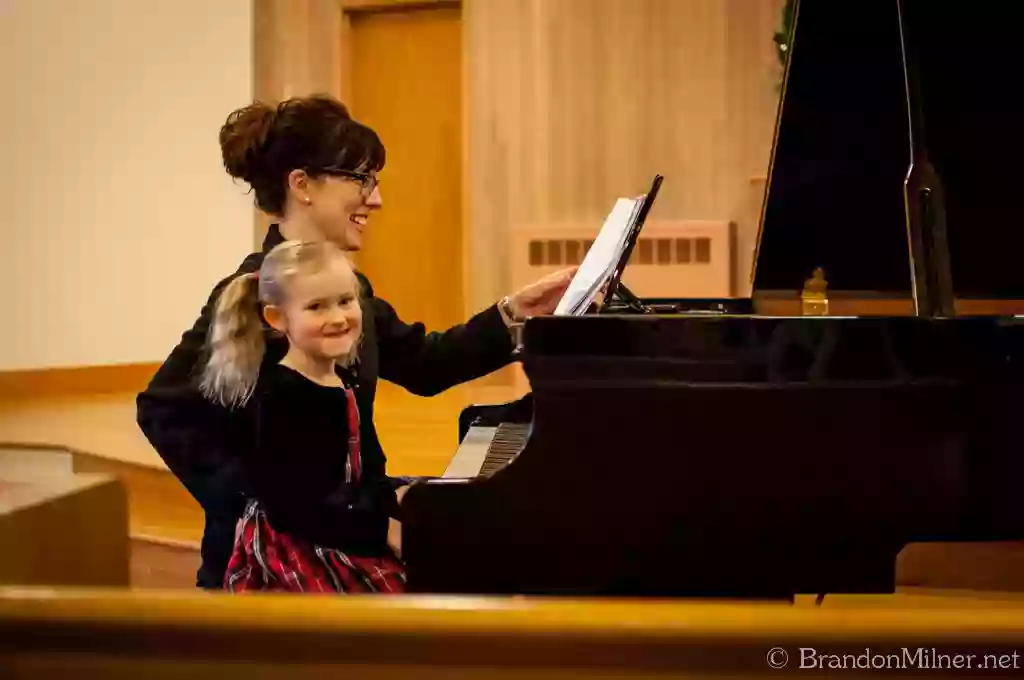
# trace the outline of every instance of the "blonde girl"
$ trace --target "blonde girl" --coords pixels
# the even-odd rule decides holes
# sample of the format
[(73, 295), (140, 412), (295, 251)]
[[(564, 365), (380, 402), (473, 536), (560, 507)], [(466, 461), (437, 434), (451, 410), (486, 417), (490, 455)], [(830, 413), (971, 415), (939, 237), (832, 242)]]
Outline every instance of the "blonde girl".
[[(398, 508), (393, 483), (380, 470), (364, 469), (360, 448), (359, 417), (355, 396), (345, 377), (357, 359), (362, 330), (359, 284), (345, 253), (330, 242), (282, 242), (267, 254), (258, 272), (237, 276), (223, 290), (216, 303), (200, 385), (204, 397), (226, 408), (243, 411), (251, 433), (246, 452), (240, 458), (252, 494), (239, 525), (223, 587), (231, 591), (272, 590), (312, 592), (402, 592), (405, 581), (403, 566), (388, 542), (389, 520)], [(266, 331), (287, 340), (287, 350), (279, 362), (266, 363)]]

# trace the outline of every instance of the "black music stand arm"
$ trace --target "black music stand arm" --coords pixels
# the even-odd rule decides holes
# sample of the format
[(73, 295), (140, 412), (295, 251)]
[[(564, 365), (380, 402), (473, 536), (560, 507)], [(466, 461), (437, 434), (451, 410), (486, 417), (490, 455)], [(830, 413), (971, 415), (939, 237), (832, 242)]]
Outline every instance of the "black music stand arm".
[(639, 313), (647, 313), (650, 311), (638, 296), (631, 292), (620, 280), (611, 299), (606, 301), (599, 310), (606, 311), (610, 309), (616, 309), (624, 306), (630, 310)]

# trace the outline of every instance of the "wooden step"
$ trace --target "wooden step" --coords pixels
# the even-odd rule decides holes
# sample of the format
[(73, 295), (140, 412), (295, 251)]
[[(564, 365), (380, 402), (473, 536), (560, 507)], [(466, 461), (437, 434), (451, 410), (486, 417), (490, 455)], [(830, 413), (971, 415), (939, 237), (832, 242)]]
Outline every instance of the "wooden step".
[(72, 475), (18, 481), (0, 480), (0, 571), (0, 583), (24, 585), (125, 587), (129, 585), (128, 513), (125, 489), (117, 479), (106, 475)]
[[(194, 588), (200, 557), (199, 548), (203, 527), (203, 512), (169, 471), (99, 456), (67, 447), (33, 443), (0, 443), (0, 483), (9, 486), (76, 487), (87, 481), (101, 477), (116, 479), (127, 498), (127, 532), (130, 537), (130, 582), (132, 588)], [(75, 570), (70, 564), (61, 567), (70, 573)]]
[(128, 491), (131, 525), (131, 534), (133, 538), (198, 549), (202, 538), (204, 523), (204, 514), (201, 508), (171, 472), (123, 461), (106, 458), (77, 450), (74, 454), (74, 469), (76, 473), (100, 473), (113, 475), (122, 481)]
[(66, 478), (74, 474), (72, 452), (65, 448), (34, 444), (19, 444), (0, 441), (0, 480), (17, 481), (30, 481), (39, 479)]
[(100, 474), (112, 476), (120, 480), (129, 494), (130, 532), (133, 537), (176, 545), (198, 548), (203, 533), (204, 517), (202, 510), (173, 474), (167, 470), (127, 461), (109, 458), (69, 447), (34, 443), (9, 443), (0, 443), (0, 478), (12, 481), (27, 481), (71, 477), (77, 474)]
[(200, 564), (200, 550), (192, 545), (185, 545), (134, 537), (131, 542), (131, 587), (138, 590), (151, 589), (196, 589), (196, 573)]

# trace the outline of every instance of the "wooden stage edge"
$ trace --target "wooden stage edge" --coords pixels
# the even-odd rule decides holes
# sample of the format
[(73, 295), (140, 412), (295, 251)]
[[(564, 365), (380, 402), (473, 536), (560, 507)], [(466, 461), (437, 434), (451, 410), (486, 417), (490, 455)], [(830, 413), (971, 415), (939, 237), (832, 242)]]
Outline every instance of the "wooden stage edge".
[(156, 363), (106, 365), (7, 371), (0, 371), (0, 401), (18, 399), (36, 399), (87, 396), (142, 391), (160, 366)]

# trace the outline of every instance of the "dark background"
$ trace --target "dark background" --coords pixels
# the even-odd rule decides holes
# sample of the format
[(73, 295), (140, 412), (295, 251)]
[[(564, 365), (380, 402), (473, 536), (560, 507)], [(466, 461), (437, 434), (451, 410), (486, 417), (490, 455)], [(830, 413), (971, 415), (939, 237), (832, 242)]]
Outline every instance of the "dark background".
[[(896, 0), (801, 0), (785, 98), (776, 140), (754, 289), (758, 290), (798, 290), (816, 266), (824, 267), (832, 290), (873, 291), (909, 295), (911, 289), (903, 185), (912, 153)], [(1024, 149), (1024, 133), (1018, 108), (1024, 77), (1024, 52), (1015, 47), (1020, 24), (1013, 3), (991, 0), (963, 3), (905, 0), (903, 25), (913, 78), (924, 108), (924, 128), (914, 130), (915, 144), (926, 146), (944, 187), (954, 290), (959, 297), (1024, 297), (1024, 276), (1018, 262), (1024, 245), (1024, 194), (1016, 178)]]

